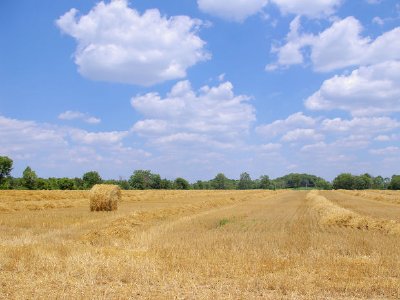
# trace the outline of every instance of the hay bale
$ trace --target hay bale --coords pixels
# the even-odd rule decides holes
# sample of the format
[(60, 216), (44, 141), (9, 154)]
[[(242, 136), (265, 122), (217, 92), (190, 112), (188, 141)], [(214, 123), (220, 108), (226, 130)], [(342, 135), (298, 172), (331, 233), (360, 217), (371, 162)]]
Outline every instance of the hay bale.
[(118, 185), (97, 184), (91, 189), (90, 194), (90, 211), (112, 211), (117, 210), (118, 205), (118, 201), (120, 201), (121, 197), (121, 191)]

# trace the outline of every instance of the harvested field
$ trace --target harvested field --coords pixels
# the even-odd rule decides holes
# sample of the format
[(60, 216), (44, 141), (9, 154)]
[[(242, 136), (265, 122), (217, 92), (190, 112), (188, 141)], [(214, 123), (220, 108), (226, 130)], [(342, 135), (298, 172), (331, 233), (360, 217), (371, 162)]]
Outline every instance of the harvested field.
[[(115, 212), (89, 212), (88, 192), (22, 192), (0, 191), (0, 252), (0, 299), (23, 298), (174, 299), (400, 299), (400, 236), (383, 230), (348, 226), (323, 221), (324, 216), (338, 211), (374, 222), (398, 223), (390, 211), (394, 204), (366, 199), (355, 195), (349, 201), (346, 194), (340, 192), (270, 191), (122, 191), (122, 200)], [(368, 205), (369, 201), (374, 201), (376, 208), (361, 209)], [(34, 204), (42, 209), (28, 209)], [(380, 207), (378, 215), (371, 212)], [(54, 204), (55, 207), (46, 207), (46, 203)]]

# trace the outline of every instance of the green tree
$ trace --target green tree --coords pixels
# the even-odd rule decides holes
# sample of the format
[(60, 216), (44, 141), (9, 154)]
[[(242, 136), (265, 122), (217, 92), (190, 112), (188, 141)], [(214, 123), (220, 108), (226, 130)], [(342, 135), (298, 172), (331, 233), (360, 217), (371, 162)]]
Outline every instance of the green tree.
[(90, 171), (90, 172), (85, 173), (82, 178), (84, 188), (89, 189), (91, 189), (95, 184), (99, 184), (102, 183), (102, 179), (98, 172), (94, 171)]
[(265, 175), (261, 175), (263, 176), (260, 176), (259, 182), (259, 186), (257, 186), (261, 189), (270, 189), (271, 187), (271, 181), (269, 177), (270, 176)]
[(22, 181), (23, 185), (26, 189), (33, 190), (37, 187), (36, 186), (38, 178), (35, 172), (28, 166), (23, 172)]
[(349, 173), (342, 173), (335, 178), (333, 182), (333, 188), (336, 189), (343, 189), (352, 190), (354, 185), (354, 176)]
[(241, 174), (240, 177), (238, 185), (238, 189), (242, 190), (251, 189), (252, 187), (252, 181), (250, 175), (246, 172), (245, 172)]
[(222, 173), (218, 173), (215, 178), (211, 181), (212, 187), (217, 190), (224, 190), (228, 188), (228, 178)]
[(161, 184), (161, 180), (159, 176), (159, 175), (152, 174), (150, 170), (135, 170), (133, 174), (129, 179), (129, 183), (132, 189), (144, 190), (153, 188), (158, 185), (159, 187)]
[(384, 179), (382, 176), (376, 176), (378, 177), (374, 177), (372, 181), (373, 181), (372, 186), (373, 189), (383, 189), (385, 188), (385, 184)]
[(6, 156), (0, 156), (0, 185), (2, 185), (4, 183), (5, 179), (9, 177), (13, 167), (13, 160)]
[(176, 178), (174, 182), (174, 188), (178, 190), (188, 190), (190, 187), (190, 185), (188, 181), (184, 179), (179, 177), (180, 178)]
[(392, 190), (400, 190), (400, 175), (393, 175), (392, 177), (389, 185), (388, 188)]
[(64, 177), (65, 178), (58, 178), (57, 182), (58, 184), (58, 189), (63, 190), (74, 190), (75, 182), (73, 179), (68, 178)]

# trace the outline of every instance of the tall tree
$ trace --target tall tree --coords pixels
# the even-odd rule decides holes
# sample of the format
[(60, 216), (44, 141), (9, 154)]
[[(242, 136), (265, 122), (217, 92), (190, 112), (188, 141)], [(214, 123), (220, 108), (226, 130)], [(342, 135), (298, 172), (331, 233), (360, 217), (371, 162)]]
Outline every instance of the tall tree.
[(13, 164), (13, 160), (6, 156), (0, 156), (0, 185), (4, 182), (5, 178), (9, 177), (12, 170)]
[(242, 190), (251, 189), (252, 187), (252, 181), (250, 175), (246, 172), (245, 172), (241, 174), (240, 177), (238, 185), (238, 189)]
[(36, 187), (37, 182), (38, 178), (35, 172), (29, 166), (23, 171), (22, 182), (24, 187), (30, 190), (34, 190)]
[(223, 190), (228, 188), (228, 178), (222, 173), (220, 173), (216, 175), (216, 176), (212, 181), (212, 187), (215, 189), (219, 190)]
[(184, 179), (179, 177), (180, 178), (176, 178), (174, 182), (174, 188), (178, 190), (188, 190), (190, 187), (190, 185), (188, 181)]
[(269, 189), (271, 186), (271, 181), (269, 177), (270, 176), (265, 175), (261, 175), (263, 176), (260, 176), (259, 183), (259, 188), (262, 189)]
[(91, 189), (95, 184), (99, 184), (102, 183), (102, 179), (98, 172), (96, 171), (89, 171), (84, 174), (82, 178), (83, 182), (84, 188), (89, 189)]

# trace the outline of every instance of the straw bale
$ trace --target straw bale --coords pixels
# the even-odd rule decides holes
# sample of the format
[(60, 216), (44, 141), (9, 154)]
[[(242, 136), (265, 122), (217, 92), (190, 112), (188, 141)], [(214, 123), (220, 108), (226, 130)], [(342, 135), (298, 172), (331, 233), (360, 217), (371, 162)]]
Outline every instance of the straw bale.
[(117, 210), (118, 204), (121, 198), (121, 192), (120, 187), (116, 185), (99, 184), (92, 187), (90, 194), (90, 211), (112, 211)]

